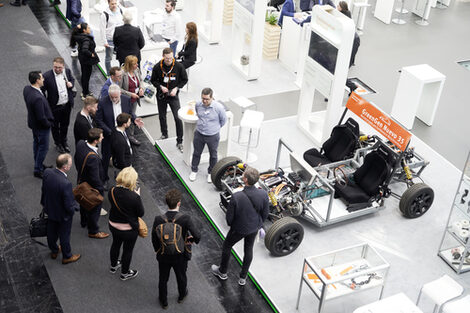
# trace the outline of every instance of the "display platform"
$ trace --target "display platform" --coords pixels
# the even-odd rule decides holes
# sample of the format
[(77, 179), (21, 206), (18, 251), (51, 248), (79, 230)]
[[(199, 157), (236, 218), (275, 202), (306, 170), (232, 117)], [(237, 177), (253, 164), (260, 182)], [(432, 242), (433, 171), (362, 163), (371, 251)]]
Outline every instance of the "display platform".
[[(255, 244), (253, 261), (250, 271), (257, 282), (280, 312), (294, 312), (302, 265), (304, 258), (312, 255), (316, 255), (364, 242), (375, 248), (390, 264), (390, 268), (384, 293), (384, 297), (403, 292), (412, 299), (416, 298), (422, 285), (445, 273), (451, 276), (466, 288), (470, 288), (470, 280), (463, 275), (459, 277), (446, 266), (436, 254), (436, 248), (439, 244), (442, 233), (458, 183), (461, 172), (419, 139), (413, 136), (411, 143), (419, 154), (423, 155), (431, 162), (421, 176), (434, 190), (435, 194), (434, 204), (424, 216), (416, 219), (407, 219), (399, 212), (397, 199), (391, 197), (385, 200), (386, 208), (377, 213), (344, 222), (322, 229), (317, 228), (304, 220), (299, 219), (305, 230), (304, 239), (298, 249), (288, 256), (280, 257), (271, 256), (261, 240)], [(182, 155), (175, 146), (175, 137), (167, 140), (157, 142), (158, 148), (167, 158), (188, 188), (195, 196), (221, 233), (226, 234), (228, 230), (224, 214), (219, 206), (219, 194), (212, 184), (206, 183), (206, 173), (207, 163), (201, 163), (196, 182), (189, 182), (190, 168), (184, 163)], [(296, 152), (300, 153), (313, 146), (305, 135), (295, 127), (295, 116), (263, 122), (259, 147), (249, 150), (258, 155), (258, 160), (251, 165), (262, 171), (274, 167), (278, 140), (281, 136)], [(324, 312), (349, 313), (361, 306), (377, 300), (377, 291), (363, 291), (356, 296), (348, 296), (347, 301), (333, 300), (325, 307)], [(311, 312), (318, 302), (311, 292), (304, 289), (299, 306), (299, 312)], [(243, 156), (246, 148), (233, 142), (229, 155)], [(287, 153), (282, 153), (280, 166), (285, 167), (288, 163)], [(235, 252), (242, 257), (243, 243), (235, 245)], [(400, 193), (403, 186), (392, 185), (393, 191)], [(360, 121), (363, 132), (368, 133), (368, 129)], [(152, 137), (157, 138), (158, 134), (149, 135), (149, 139), (154, 142)], [(238, 127), (233, 127), (232, 132), (238, 133)]]

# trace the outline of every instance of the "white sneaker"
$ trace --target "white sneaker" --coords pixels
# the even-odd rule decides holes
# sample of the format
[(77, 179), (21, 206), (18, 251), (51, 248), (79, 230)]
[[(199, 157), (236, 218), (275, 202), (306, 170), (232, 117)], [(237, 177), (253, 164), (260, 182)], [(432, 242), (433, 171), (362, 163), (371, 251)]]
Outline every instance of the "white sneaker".
[(189, 176), (189, 180), (191, 181), (195, 181), (197, 176), (197, 172), (191, 172), (191, 174)]
[(207, 177), (207, 181), (209, 184), (212, 183), (211, 176), (211, 174), (208, 174)]
[(107, 215), (108, 212), (102, 208), (101, 207), (100, 215), (103, 216)]
[(78, 57), (78, 50), (72, 50), (71, 55), (70, 53), (71, 57)]

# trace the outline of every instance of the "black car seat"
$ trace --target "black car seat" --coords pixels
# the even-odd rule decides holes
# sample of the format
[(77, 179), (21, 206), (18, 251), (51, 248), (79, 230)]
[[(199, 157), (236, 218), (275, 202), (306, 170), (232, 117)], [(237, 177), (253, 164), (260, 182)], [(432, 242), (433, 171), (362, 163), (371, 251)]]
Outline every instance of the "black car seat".
[(359, 136), (359, 125), (354, 119), (350, 118), (343, 124), (338, 125), (333, 128), (330, 138), (324, 142), (320, 151), (314, 148), (308, 150), (304, 153), (303, 157), (306, 162), (313, 167), (324, 164), (327, 164), (343, 160), (351, 156), (357, 144)]
[(379, 145), (377, 149), (371, 152), (365, 156), (364, 163), (353, 173), (353, 181), (349, 179), (345, 185), (335, 184), (335, 191), (338, 196), (345, 200), (348, 205), (348, 211), (353, 211), (367, 207), (372, 199), (379, 194), (381, 187), (392, 171), (395, 158), (390, 150), (383, 145)]

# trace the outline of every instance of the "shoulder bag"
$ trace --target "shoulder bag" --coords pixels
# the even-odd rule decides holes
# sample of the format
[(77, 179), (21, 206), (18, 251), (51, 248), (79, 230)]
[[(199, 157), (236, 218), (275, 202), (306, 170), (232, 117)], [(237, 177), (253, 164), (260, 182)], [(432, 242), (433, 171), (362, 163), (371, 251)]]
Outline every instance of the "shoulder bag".
[(47, 236), (47, 223), (48, 219), (44, 212), (44, 210), (42, 210), (39, 216), (40, 217), (35, 217), (31, 219), (29, 227), (30, 235), (31, 238), (39, 237), (43, 237)]
[[(146, 224), (142, 218), (138, 217), (138, 222), (139, 226), (138, 229), (138, 233), (140, 237), (144, 238), (148, 236), (148, 228)], [(114, 191), (115, 187), (113, 187), (111, 191), (112, 198), (115, 205), (118, 210), (123, 214), (124, 214), (123, 212), (118, 205), (115, 199), (114, 195)]]
[[(88, 182), (82, 182), (76, 186), (73, 190), (74, 198), (85, 210), (90, 211), (94, 208), (102, 203), (104, 199), (98, 190), (92, 187)], [(97, 154), (93, 152), (89, 152), (84, 159), (83, 163), (79, 177), (79, 181), (81, 180), (81, 176), (83, 172), (86, 162), (88, 158), (91, 154)]]

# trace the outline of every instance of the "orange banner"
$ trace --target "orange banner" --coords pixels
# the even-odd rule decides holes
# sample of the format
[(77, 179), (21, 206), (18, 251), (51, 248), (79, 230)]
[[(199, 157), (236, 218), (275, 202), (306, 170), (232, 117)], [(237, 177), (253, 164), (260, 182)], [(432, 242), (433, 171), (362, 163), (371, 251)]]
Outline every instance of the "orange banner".
[(388, 116), (370, 103), (355, 93), (352, 93), (346, 105), (347, 108), (366, 122), (394, 144), (398, 148), (402, 151), (405, 150), (411, 138), (411, 134)]

